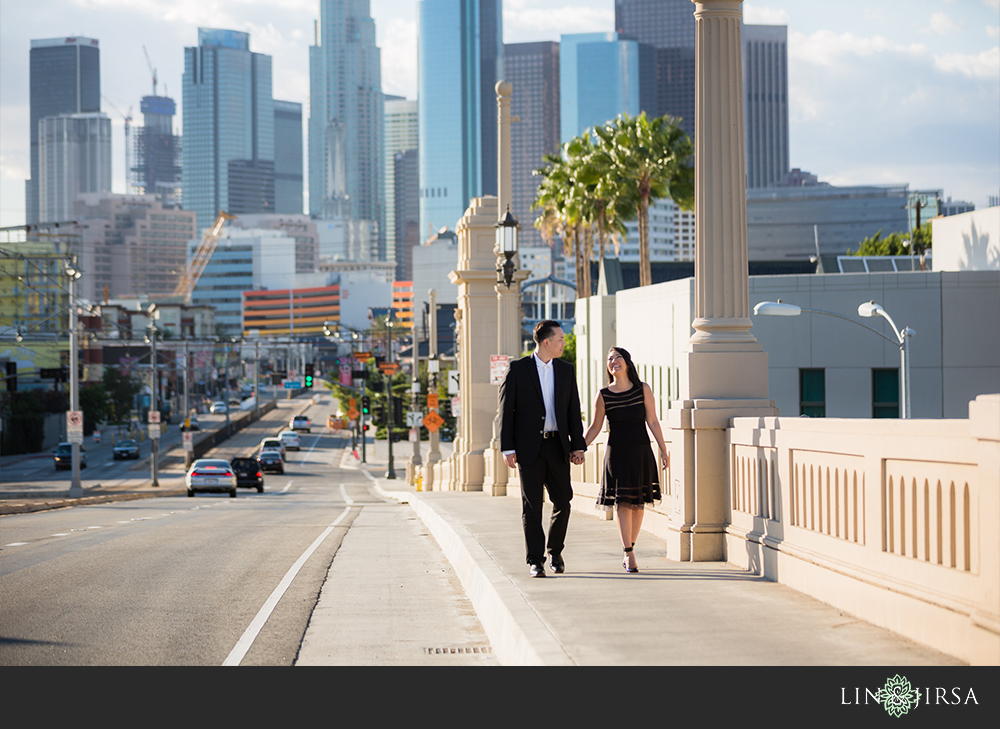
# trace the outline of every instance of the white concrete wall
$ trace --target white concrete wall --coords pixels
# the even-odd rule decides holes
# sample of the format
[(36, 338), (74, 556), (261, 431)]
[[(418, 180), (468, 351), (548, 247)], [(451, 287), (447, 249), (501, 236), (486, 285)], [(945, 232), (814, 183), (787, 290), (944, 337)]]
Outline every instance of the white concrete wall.
[(935, 218), (932, 223), (934, 270), (942, 271), (1000, 270), (1000, 206), (993, 207), (952, 216)]
[[(884, 319), (863, 319), (857, 315), (858, 304), (873, 300), (885, 307), (898, 326), (917, 330), (910, 347), (913, 409), (916, 418), (960, 418), (966, 416), (969, 401), (984, 393), (1000, 392), (1000, 272), (932, 272), (751, 277), (749, 281), (750, 304), (779, 300), (806, 308), (838, 313), (893, 337), (892, 329)], [(827, 417), (871, 418), (871, 368), (898, 368), (901, 362), (898, 347), (855, 324), (825, 315), (804, 313), (797, 317), (753, 317), (752, 332), (769, 356), (769, 397), (775, 400), (783, 416), (799, 416), (799, 368), (825, 368)], [(687, 348), (693, 311), (693, 278), (618, 292), (613, 322), (606, 323), (614, 333), (612, 344), (622, 345), (632, 354), (641, 378), (652, 386), (661, 418), (683, 389), (687, 378), (680, 355)], [(578, 379), (586, 417), (590, 417), (589, 401), (604, 383), (602, 365), (609, 342), (596, 335), (578, 343)], [(586, 324), (587, 306), (579, 301), (577, 322)]]

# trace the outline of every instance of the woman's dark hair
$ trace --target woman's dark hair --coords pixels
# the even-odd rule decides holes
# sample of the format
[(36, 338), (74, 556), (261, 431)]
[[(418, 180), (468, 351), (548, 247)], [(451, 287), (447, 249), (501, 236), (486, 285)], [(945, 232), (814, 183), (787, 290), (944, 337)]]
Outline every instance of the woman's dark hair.
[[(626, 364), (628, 379), (635, 385), (641, 387), (642, 384), (635, 366), (628, 351), (623, 348), (615, 346), (610, 348), (608, 354), (612, 352), (616, 352), (621, 355)], [(610, 371), (606, 365), (606, 373), (608, 377), (609, 384), (613, 382), (614, 378)]]

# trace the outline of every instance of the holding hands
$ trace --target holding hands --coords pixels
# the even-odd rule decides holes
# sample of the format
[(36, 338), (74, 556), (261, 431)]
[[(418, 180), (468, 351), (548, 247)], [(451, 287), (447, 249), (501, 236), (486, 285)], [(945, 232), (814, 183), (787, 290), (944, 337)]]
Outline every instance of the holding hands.
[(585, 451), (580, 450), (578, 451), (572, 451), (570, 454), (570, 462), (575, 465), (579, 465), (585, 463)]

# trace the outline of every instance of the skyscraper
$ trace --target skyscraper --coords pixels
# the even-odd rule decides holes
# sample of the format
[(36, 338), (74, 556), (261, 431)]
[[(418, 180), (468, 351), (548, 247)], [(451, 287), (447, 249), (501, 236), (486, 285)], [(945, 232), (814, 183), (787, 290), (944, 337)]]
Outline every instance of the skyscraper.
[(31, 176), (26, 182), (26, 223), (46, 222), (39, 217), (38, 158), (39, 123), (43, 118), (69, 114), (99, 112), (101, 95), (99, 42), (95, 39), (79, 37), (62, 37), (47, 39), (32, 40), (30, 44), (29, 98), (30, 148), (29, 152)]
[(38, 198), (37, 214), (39, 222), (53, 222), (71, 220), (75, 198), (82, 193), (111, 193), (112, 175), (112, 144), (110, 119), (101, 112), (44, 117), (39, 121), (37, 182)]
[(199, 46), (185, 48), (185, 68), (183, 76), (183, 207), (196, 212), (198, 229), (210, 226), (220, 211), (239, 213), (274, 212), (274, 112), (270, 55), (250, 52), (248, 33), (229, 30), (199, 28)]
[(309, 213), (325, 220), (343, 220), (348, 235), (358, 239), (358, 246), (350, 245), (363, 260), (378, 260), (383, 256), (386, 237), (384, 218), (383, 96), (381, 88), (380, 52), (375, 42), (376, 32), (368, 0), (320, 0), (320, 17), (315, 30), (315, 45), (310, 48)]
[(789, 119), (787, 68), (787, 26), (743, 25), (742, 31), (743, 82), (744, 86), (744, 114), (747, 184), (748, 188), (771, 187), (779, 183), (789, 171)]
[[(787, 27), (743, 25), (741, 31), (743, 62), (744, 110), (747, 180), (748, 188), (776, 185), (789, 170), (787, 76)], [(690, 0), (615, 0), (615, 26), (622, 38), (631, 38), (655, 48), (655, 66), (656, 88), (652, 114), (656, 116), (667, 114), (681, 118), (680, 127), (693, 138), (694, 130), (695, 88), (694, 68), (695, 28), (694, 7)]]
[(560, 53), (560, 113), (561, 141), (565, 143), (588, 128), (613, 120), (622, 112), (635, 116), (644, 111), (651, 115), (655, 99), (653, 50), (650, 46), (619, 37), (616, 32), (562, 35)]
[[(384, 135), (385, 143), (384, 183), (385, 187), (385, 213), (387, 245), (385, 260), (397, 263), (397, 271), (402, 271), (400, 253), (405, 257), (405, 251), (401, 250), (396, 221), (397, 194), (405, 199), (407, 195), (413, 195), (414, 202), (418, 205), (419, 185), (416, 168), (407, 172), (398, 181), (395, 167), (399, 154), (412, 151), (415, 161), (418, 147), (418, 127), (417, 102), (400, 97), (385, 95)], [(405, 189), (408, 183), (415, 183), (412, 190)], [(397, 277), (401, 280), (409, 280), (408, 277)], [(397, 183), (403, 184), (401, 188), (397, 188)]]
[(503, 76), (503, 57), (501, 0), (421, 0), (418, 9), (418, 97), (420, 180), (420, 238), (444, 227), (452, 228), (462, 216), (471, 198), (496, 193), (497, 175), (497, 109), (495, 85)]
[(275, 167), (275, 212), (282, 214), (293, 214), (300, 215), (304, 213), (303, 138), (302, 103), (274, 100)]
[(135, 165), (131, 171), (132, 185), (141, 194), (154, 194), (168, 207), (180, 206), (182, 196), (181, 137), (174, 134), (173, 119), (176, 112), (176, 104), (172, 98), (161, 96), (146, 96), (141, 99), (140, 109), (144, 118), (144, 125), (135, 129)]
[(540, 231), (532, 225), (535, 214), (531, 212), (540, 179), (531, 173), (542, 166), (544, 154), (558, 154), (560, 149), (560, 57), (560, 48), (557, 42), (546, 41), (529, 43), (509, 44), (504, 45), (504, 76), (512, 85), (511, 114), (520, 120), (511, 126), (512, 170), (512, 190), (511, 213), (521, 224), (520, 243), (527, 246), (543, 244)]

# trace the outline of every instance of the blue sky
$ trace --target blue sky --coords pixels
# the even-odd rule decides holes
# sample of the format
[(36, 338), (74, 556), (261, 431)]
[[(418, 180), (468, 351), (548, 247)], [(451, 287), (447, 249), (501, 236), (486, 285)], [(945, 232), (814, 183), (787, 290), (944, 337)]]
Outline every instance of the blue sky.
[[(914, 189), (942, 189), (946, 195), (985, 207), (989, 195), (1000, 195), (1000, 0), (839, 0), (835, 3), (806, 0), (747, 0), (744, 5), (745, 22), (788, 25), (791, 164), (834, 184), (907, 183)], [(139, 98), (153, 91), (143, 45), (158, 71), (159, 93), (167, 92), (180, 102), (183, 47), (196, 44), (198, 26), (230, 28), (250, 32), (252, 50), (272, 54), (275, 98), (301, 102), (308, 108), (308, 51), (319, 10), (319, 0), (39, 0), (0, 3), (0, 226), (24, 222), (24, 180), (28, 174), (28, 53), (31, 39), (77, 34), (101, 40), (102, 92), (111, 102), (102, 106), (114, 121), (114, 191), (124, 192), (123, 122), (116, 109), (138, 117)], [(506, 43), (557, 39), (563, 33), (613, 30), (614, 0), (504, 0), (504, 35)], [(416, 96), (416, 0), (370, 0), (382, 54), (384, 91), (412, 98)]]

